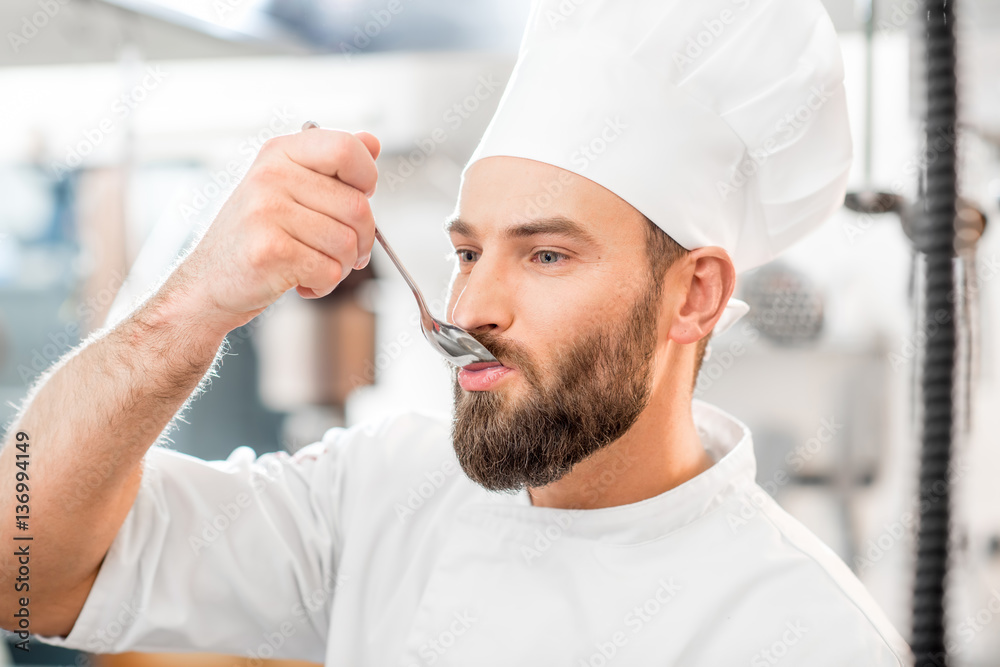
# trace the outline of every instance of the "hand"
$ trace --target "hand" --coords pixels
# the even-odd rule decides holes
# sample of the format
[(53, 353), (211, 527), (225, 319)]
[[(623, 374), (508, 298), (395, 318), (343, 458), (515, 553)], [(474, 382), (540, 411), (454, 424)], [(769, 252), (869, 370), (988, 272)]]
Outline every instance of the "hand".
[(368, 199), (374, 192), (378, 175), (375, 161), (381, 149), (378, 139), (366, 132), (351, 133), (317, 128), (271, 139), (264, 144), (243, 180), (231, 195), (208, 230), (171, 280), (180, 280), (179, 291), (195, 298), (204, 320), (220, 324), (227, 332), (248, 322), (292, 287), (305, 299), (327, 296), (354, 268), (364, 268), (371, 255), (375, 224)]

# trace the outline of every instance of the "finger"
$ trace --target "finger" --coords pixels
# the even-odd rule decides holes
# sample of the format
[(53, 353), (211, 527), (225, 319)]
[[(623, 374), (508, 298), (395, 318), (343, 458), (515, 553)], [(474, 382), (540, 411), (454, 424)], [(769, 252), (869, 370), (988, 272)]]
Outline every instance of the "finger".
[[(364, 131), (360, 131), (355, 133), (365, 144), (374, 159), (377, 159), (381, 151), (381, 145), (379, 140), (372, 134)], [(377, 186), (377, 182), (376, 185), (370, 192), (366, 193), (369, 197), (373, 195)], [(364, 268), (362, 266), (354, 268)], [(367, 264), (367, 260), (365, 260), (365, 264)]]
[(335, 260), (348, 269), (356, 265), (359, 259), (357, 234), (352, 227), (332, 218), (304, 207), (299, 206), (292, 216), (293, 222), (285, 227), (287, 233), (297, 241)]
[[(379, 140), (372, 134), (366, 131), (358, 131), (353, 134), (363, 141), (371, 154), (373, 159), (377, 159), (381, 149)], [(302, 127), (302, 131), (321, 127), (313, 121), (307, 121)]]
[(372, 134), (365, 131), (361, 131), (353, 133), (366, 145), (373, 159), (377, 159), (380, 153), (381, 149), (380, 141)]
[(350, 270), (344, 263), (323, 253), (308, 245), (299, 242), (294, 255), (292, 271), (297, 291), (302, 296), (308, 298), (316, 298), (325, 296), (331, 293), (342, 280), (349, 274)]
[(319, 294), (311, 288), (307, 288), (300, 286), (296, 286), (296, 290), (299, 295), (304, 298), (311, 299), (320, 298), (327, 295), (324, 294)]
[(357, 234), (357, 256), (362, 259), (370, 254), (375, 238), (374, 234), (375, 224), (369, 201), (360, 191), (336, 179), (325, 176), (303, 167), (299, 166), (291, 174), (293, 180), (288, 185), (289, 195), (300, 205), (350, 226)]
[(377, 177), (377, 170), (374, 159), (368, 147), (359, 137), (346, 132), (315, 128), (278, 138), (282, 141), (274, 140), (273, 147), (280, 147), (291, 160), (307, 168), (324, 175), (335, 177), (367, 194), (373, 193)]

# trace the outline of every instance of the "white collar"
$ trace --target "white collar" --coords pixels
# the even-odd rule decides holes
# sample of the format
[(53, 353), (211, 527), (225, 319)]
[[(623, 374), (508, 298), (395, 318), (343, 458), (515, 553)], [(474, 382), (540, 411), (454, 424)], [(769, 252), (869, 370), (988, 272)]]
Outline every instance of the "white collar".
[(487, 492), (482, 500), (471, 503), (463, 514), (474, 521), (477, 514), (485, 518), (503, 518), (544, 527), (556, 523), (563, 527), (564, 533), (582, 538), (625, 544), (634, 544), (658, 538), (691, 523), (716, 507), (730, 494), (755, 482), (756, 467), (750, 431), (746, 425), (716, 406), (694, 399), (692, 403), (692, 416), (703, 446), (716, 462), (712, 467), (678, 486), (658, 495), (634, 503), (598, 509), (572, 510), (532, 506), (526, 489), (514, 495)]

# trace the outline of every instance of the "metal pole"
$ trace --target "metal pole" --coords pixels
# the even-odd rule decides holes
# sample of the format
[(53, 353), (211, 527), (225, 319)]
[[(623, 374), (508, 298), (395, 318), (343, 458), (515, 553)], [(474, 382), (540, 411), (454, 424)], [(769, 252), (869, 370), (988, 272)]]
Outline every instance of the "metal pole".
[(921, 376), (922, 419), (919, 488), (921, 508), (917, 540), (917, 560), (913, 602), (913, 648), (916, 667), (948, 665), (945, 636), (945, 599), (950, 521), (950, 468), (954, 422), (953, 394), (956, 344), (954, 259), (955, 255), (955, 226), (957, 206), (956, 141), (957, 88), (956, 84), (954, 15), (953, 0), (925, 0), (926, 40), (926, 187), (916, 231), (916, 243), (926, 263), (924, 326), (926, 343)]

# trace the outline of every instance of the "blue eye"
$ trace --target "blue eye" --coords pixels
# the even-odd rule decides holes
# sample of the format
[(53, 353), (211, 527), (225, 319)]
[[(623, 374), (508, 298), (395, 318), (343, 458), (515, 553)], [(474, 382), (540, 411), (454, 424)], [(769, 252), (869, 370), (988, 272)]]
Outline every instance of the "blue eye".
[(473, 251), (466, 249), (461, 249), (456, 251), (456, 254), (460, 262), (474, 262), (477, 255), (478, 254)]
[(552, 251), (544, 250), (535, 254), (541, 264), (552, 264), (557, 263), (559, 259), (566, 257), (561, 253)]

